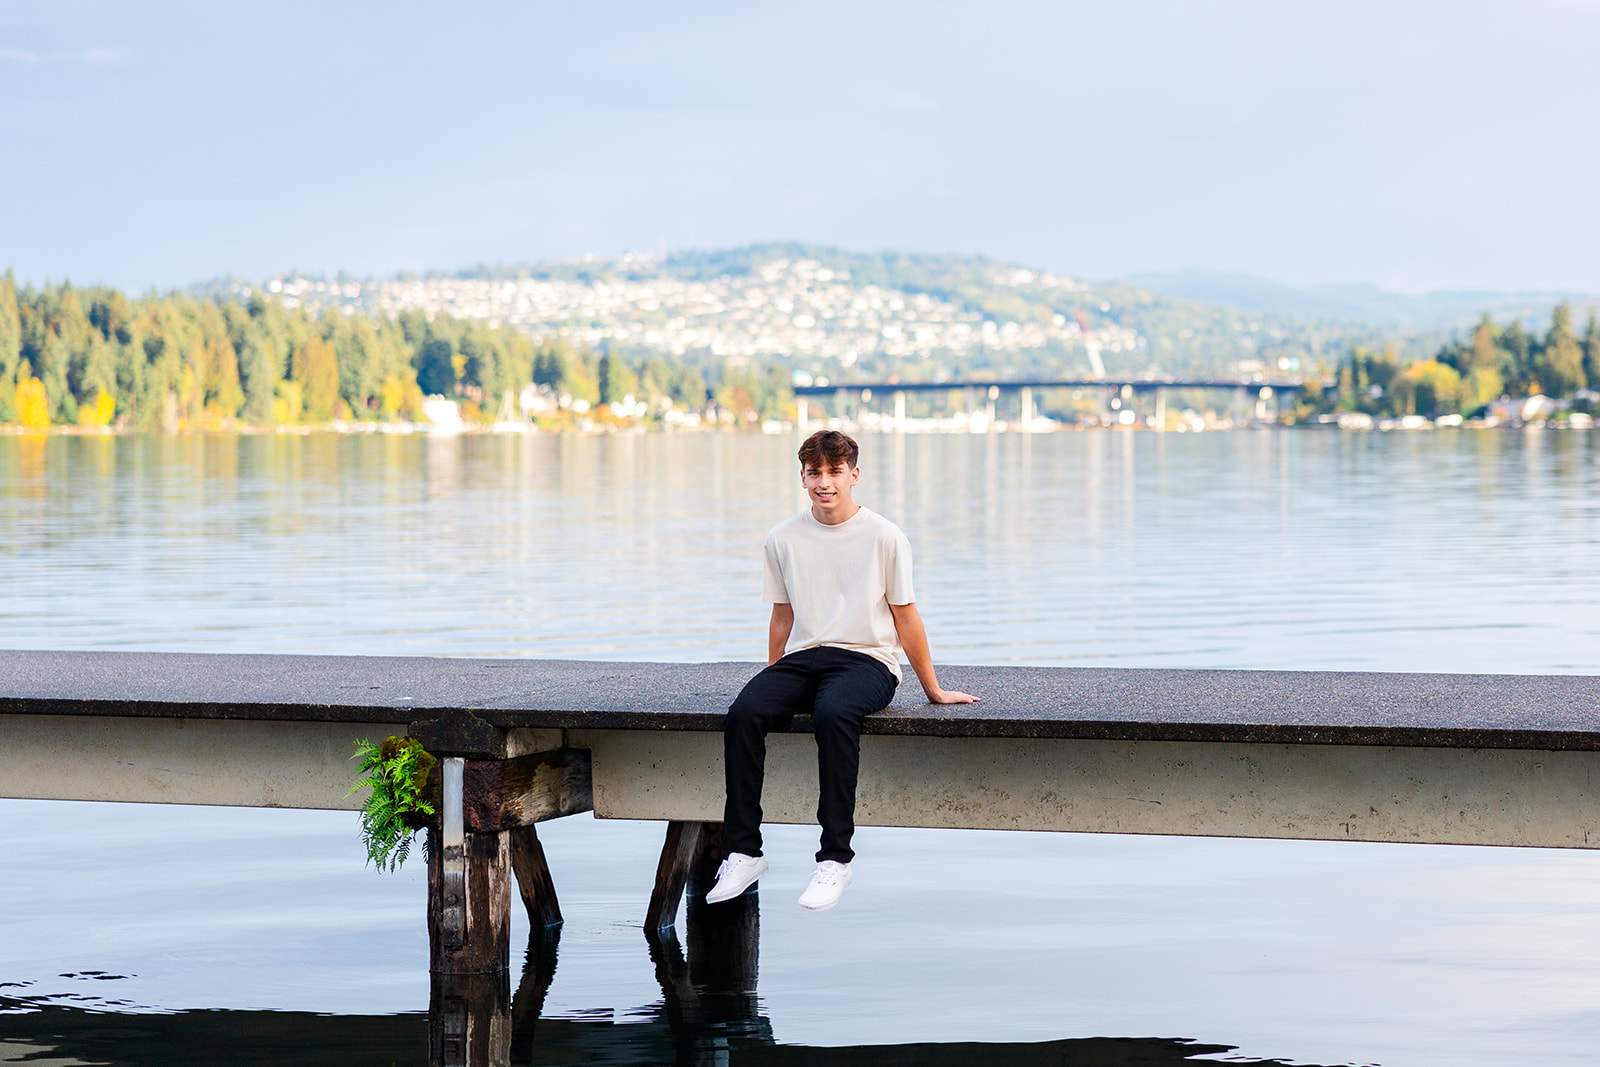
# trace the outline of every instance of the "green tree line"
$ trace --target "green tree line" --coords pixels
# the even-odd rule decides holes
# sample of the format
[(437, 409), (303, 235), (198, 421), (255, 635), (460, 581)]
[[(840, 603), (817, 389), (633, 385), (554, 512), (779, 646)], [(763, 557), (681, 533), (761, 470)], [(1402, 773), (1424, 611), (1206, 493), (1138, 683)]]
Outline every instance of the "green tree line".
[(1486, 313), (1468, 338), (1446, 343), (1433, 358), (1402, 365), (1393, 347), (1377, 352), (1353, 346), (1339, 367), (1336, 391), (1307, 401), (1322, 408), (1381, 416), (1475, 414), (1502, 396), (1523, 397), (1540, 394), (1565, 400), (1587, 390), (1600, 390), (1600, 323), (1592, 311), (1581, 335), (1575, 331), (1571, 307), (1565, 301), (1555, 307), (1548, 331), (1542, 337), (1514, 322), (1502, 328)]
[(10, 272), (0, 282), (0, 423), (148, 429), (223, 428), (232, 425), (326, 424), (334, 420), (418, 420), (428, 394), (458, 399), (467, 421), (489, 420), (528, 383), (544, 387), (553, 404), (548, 419), (558, 422), (585, 408), (604, 419), (610, 406), (631, 395), (650, 418), (668, 410), (721, 410), (725, 421), (746, 422), (781, 416), (792, 399), (781, 369), (755, 366), (706, 366), (571, 347), (560, 337), (537, 342), (513, 328), (418, 311), (379, 321), (330, 311), (318, 317), (257, 294), (247, 299), (206, 300), (175, 293), (131, 298), (113, 289), (18, 285)]

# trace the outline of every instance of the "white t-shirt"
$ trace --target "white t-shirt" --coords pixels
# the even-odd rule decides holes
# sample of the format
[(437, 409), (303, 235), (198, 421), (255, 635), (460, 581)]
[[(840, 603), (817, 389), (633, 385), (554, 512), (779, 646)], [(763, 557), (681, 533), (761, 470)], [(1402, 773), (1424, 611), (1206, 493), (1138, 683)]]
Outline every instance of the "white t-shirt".
[(791, 604), (795, 620), (784, 654), (821, 646), (844, 648), (870, 655), (886, 665), (898, 680), (902, 678), (899, 660), (901, 650), (889, 606), (914, 603), (910, 542), (896, 525), (863, 506), (848, 521), (832, 526), (818, 522), (809, 508), (774, 527), (765, 540), (765, 592), (768, 602)]

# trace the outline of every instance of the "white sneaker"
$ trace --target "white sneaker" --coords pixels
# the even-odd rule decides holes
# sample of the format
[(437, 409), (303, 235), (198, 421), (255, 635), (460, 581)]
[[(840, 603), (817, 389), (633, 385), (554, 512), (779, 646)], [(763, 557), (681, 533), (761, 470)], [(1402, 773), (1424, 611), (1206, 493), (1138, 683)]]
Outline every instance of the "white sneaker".
[(819, 864), (807, 887), (799, 899), (799, 905), (806, 910), (819, 911), (831, 908), (839, 902), (846, 887), (851, 883), (853, 875), (849, 864), (828, 860)]
[(718, 869), (718, 882), (705, 896), (706, 903), (718, 903), (732, 899), (742, 894), (763, 875), (768, 872), (768, 865), (764, 858), (735, 852), (729, 854)]

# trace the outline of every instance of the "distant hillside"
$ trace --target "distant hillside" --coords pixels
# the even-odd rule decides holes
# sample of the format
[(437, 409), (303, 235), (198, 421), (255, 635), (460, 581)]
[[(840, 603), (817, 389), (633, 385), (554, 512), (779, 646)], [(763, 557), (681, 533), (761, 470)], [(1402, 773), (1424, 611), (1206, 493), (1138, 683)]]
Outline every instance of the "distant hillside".
[(1552, 307), (1566, 299), (1576, 307), (1595, 305), (1595, 297), (1573, 292), (1512, 292), (1461, 290), (1413, 294), (1394, 293), (1366, 283), (1298, 288), (1244, 275), (1198, 271), (1148, 272), (1133, 276), (1128, 281), (1164, 295), (1236, 308), (1242, 311), (1319, 320), (1351, 322), (1409, 330), (1457, 329), (1474, 324), (1486, 311), (1498, 322), (1522, 321), (1539, 329), (1548, 324)]
[[(1378, 349), (1392, 346), (1399, 360), (1426, 359), (1465, 333), (1486, 310), (1503, 323), (1518, 319), (1539, 329), (1565, 294), (1445, 293), (1406, 297), (1363, 285), (1298, 289), (1247, 277), (1193, 272), (1143, 275), (1131, 281), (1093, 282), (979, 256), (853, 251), (796, 243), (772, 243), (732, 249), (489, 266), (378, 280), (293, 276), (271, 280), (264, 288), (288, 305), (390, 318), (411, 310), (512, 325), (540, 340), (560, 335), (575, 345), (702, 364), (751, 361), (833, 379), (898, 375), (909, 380), (961, 375), (1070, 376), (1089, 372), (1093, 347), (1111, 374), (1232, 375), (1242, 373), (1331, 371), (1355, 345)], [(234, 281), (207, 286), (210, 295), (243, 295), (260, 286)]]
[[(564, 262), (484, 266), (399, 280), (415, 286), (497, 282), (528, 285), (530, 302), (566, 286), (559, 311), (547, 302), (538, 319), (513, 320), (537, 333), (559, 328), (595, 343), (617, 343), (626, 348), (667, 347), (677, 355), (734, 350), (745, 338), (732, 318), (756, 316), (772, 346), (749, 352), (793, 361), (796, 369), (828, 373), (830, 356), (847, 351), (858, 370), (926, 377), (941, 373), (1083, 373), (1089, 366), (1078, 320), (1081, 314), (1111, 373), (1233, 374), (1245, 369), (1301, 370), (1334, 365), (1351, 344), (1381, 345), (1397, 340), (1404, 355), (1421, 355), (1447, 339), (1439, 330), (1404, 336), (1345, 316), (1306, 316), (1269, 310), (1240, 312), (1220, 303), (1160, 292), (1143, 285), (1064, 278), (1036, 268), (977, 256), (889, 251), (866, 253), (798, 243), (770, 243), (727, 250), (679, 252), (662, 258), (635, 255)], [(661, 317), (659, 287), (665, 282), (706, 287), (741, 304), (719, 315), (717, 341), (708, 347), (695, 344), (710, 325), (703, 313), (666, 338), (650, 322)], [(873, 298), (868, 289), (934, 301), (934, 306), (898, 310), (895, 323), (874, 320), (863, 337), (849, 305)], [(782, 326), (773, 310), (797, 298), (819, 304), (817, 322), (802, 336)], [(993, 324), (993, 333), (973, 332), (968, 343), (954, 344), (939, 322), (952, 317)], [(588, 290), (606, 293), (610, 304), (603, 313), (582, 295)], [(464, 302), (447, 306), (453, 314), (472, 314)]]

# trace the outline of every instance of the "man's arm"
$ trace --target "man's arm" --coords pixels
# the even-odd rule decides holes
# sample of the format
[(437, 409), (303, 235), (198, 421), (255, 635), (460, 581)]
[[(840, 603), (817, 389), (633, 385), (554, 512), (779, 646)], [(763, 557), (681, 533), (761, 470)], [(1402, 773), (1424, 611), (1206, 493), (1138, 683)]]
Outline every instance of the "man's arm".
[(924, 627), (914, 603), (902, 605), (889, 605), (901, 646), (924, 689), (930, 703), (945, 704), (977, 702), (980, 698), (963, 692), (942, 690), (938, 684)]
[(769, 628), (768, 667), (781, 659), (794, 625), (794, 615), (792, 603), (773, 603)]

